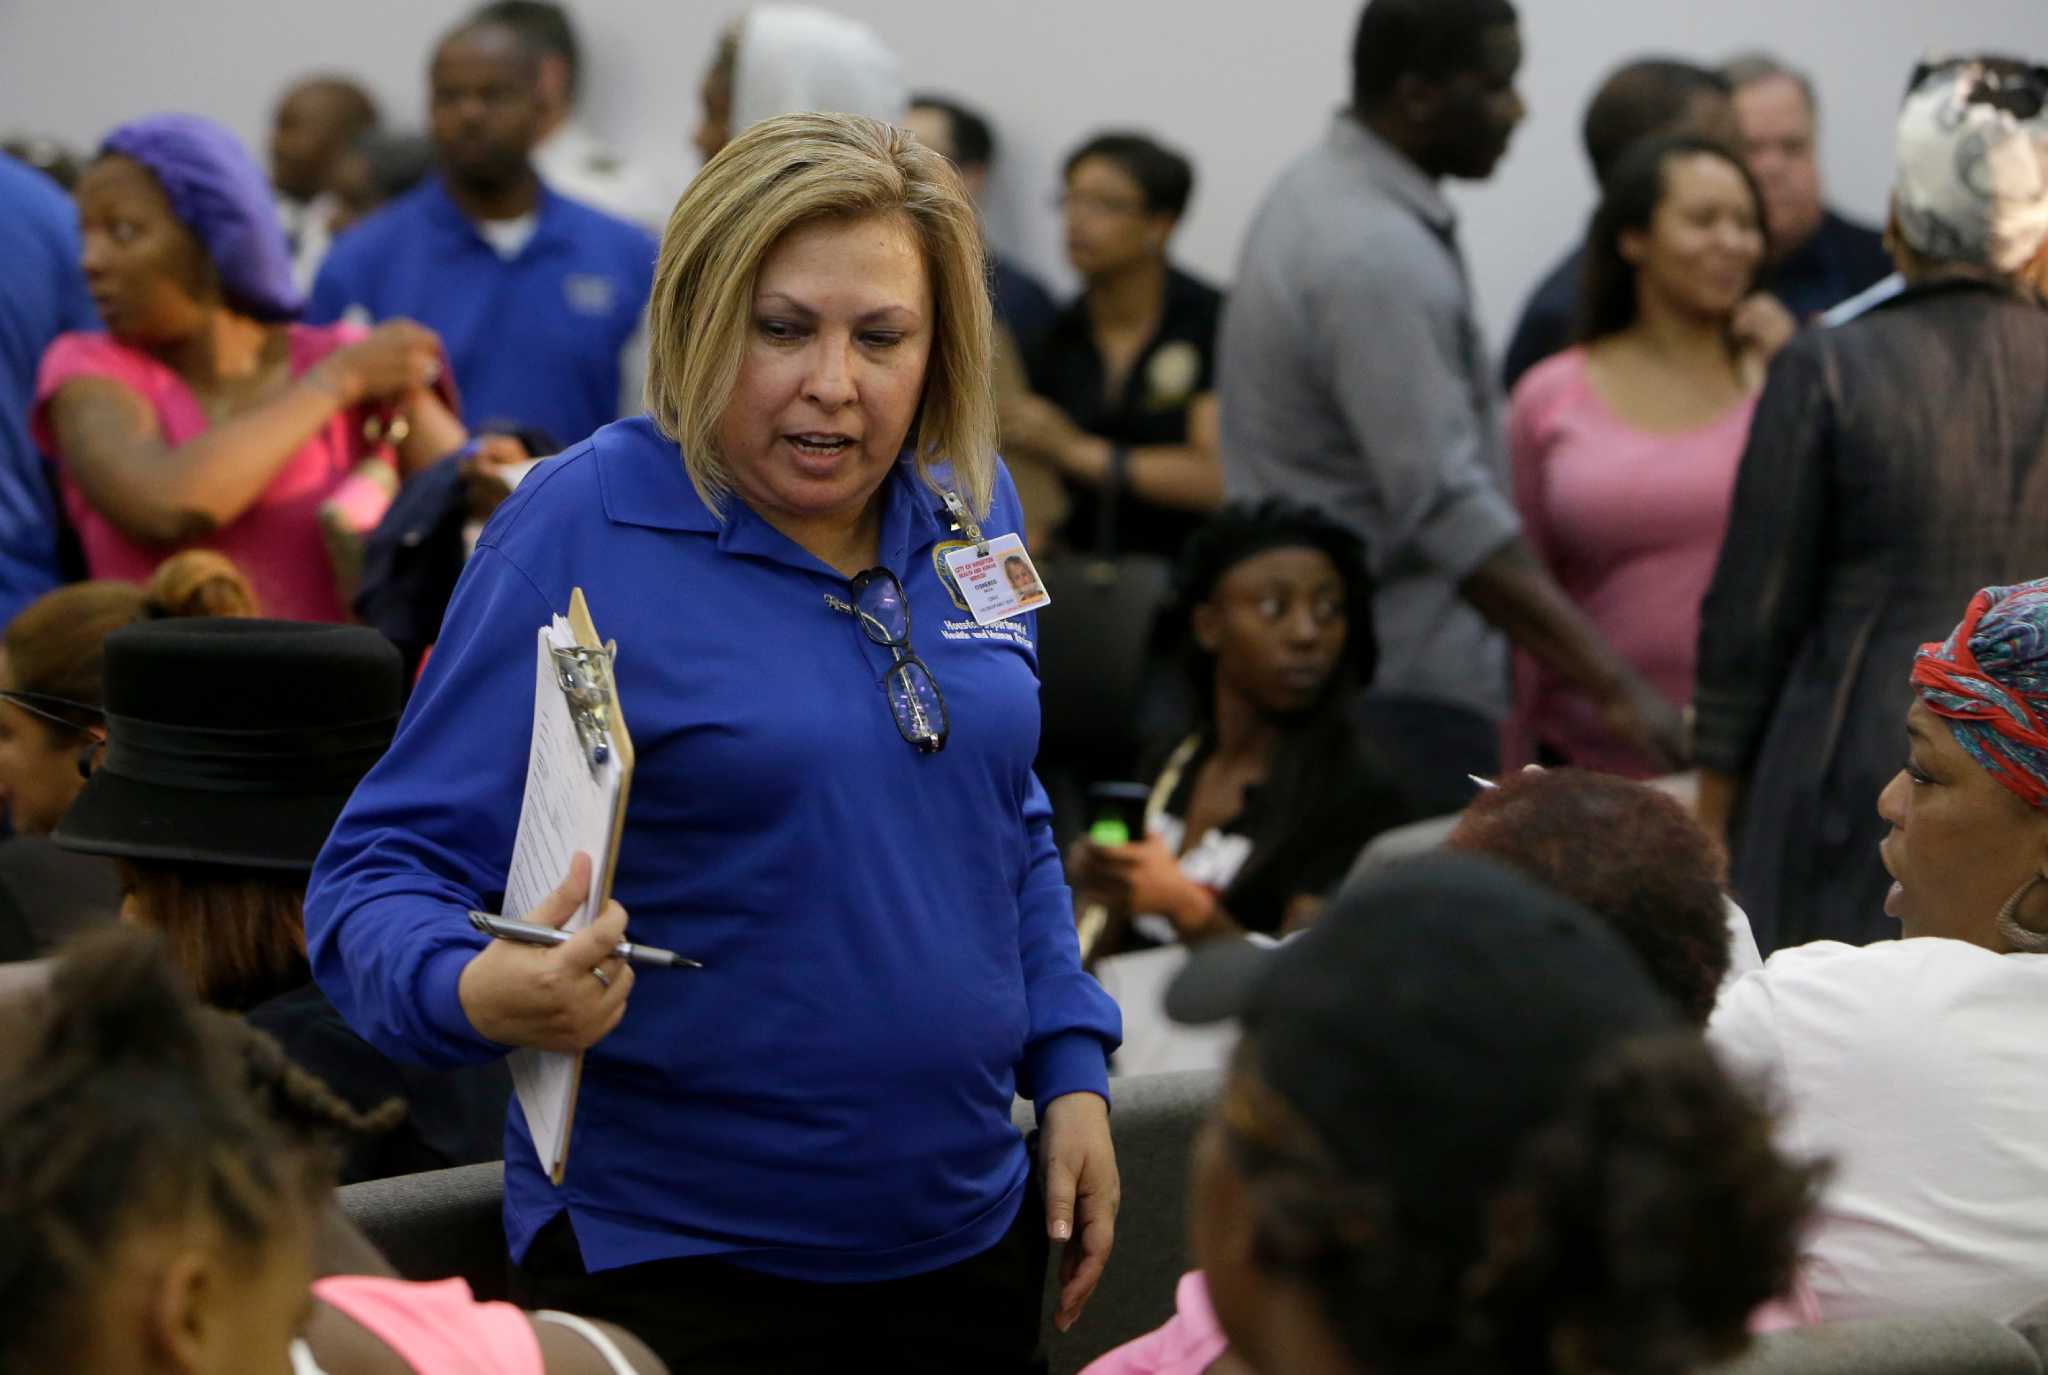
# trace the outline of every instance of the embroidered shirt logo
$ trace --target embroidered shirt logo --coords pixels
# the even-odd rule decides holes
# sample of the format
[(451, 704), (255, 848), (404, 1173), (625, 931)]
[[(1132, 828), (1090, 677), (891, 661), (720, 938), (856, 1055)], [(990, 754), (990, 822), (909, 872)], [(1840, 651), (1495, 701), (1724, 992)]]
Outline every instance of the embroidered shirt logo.
[(609, 278), (598, 274), (576, 273), (563, 278), (564, 299), (571, 309), (581, 314), (599, 316), (611, 313), (616, 296), (614, 285)]

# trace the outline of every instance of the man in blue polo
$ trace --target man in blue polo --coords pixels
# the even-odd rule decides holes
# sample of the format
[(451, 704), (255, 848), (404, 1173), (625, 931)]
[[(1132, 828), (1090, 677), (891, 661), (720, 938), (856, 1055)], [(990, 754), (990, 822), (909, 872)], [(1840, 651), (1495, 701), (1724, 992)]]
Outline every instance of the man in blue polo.
[(55, 496), (28, 426), (38, 366), (45, 348), (61, 333), (99, 327), (80, 266), (80, 239), (76, 212), (69, 198), (41, 172), (0, 153), (0, 624), (63, 580), (59, 550), (60, 521)]
[(529, 161), (540, 123), (539, 74), (533, 50), (513, 28), (486, 20), (460, 26), (439, 44), (430, 69), (431, 127), (439, 174), (358, 225), (337, 241), (313, 287), (309, 319), (412, 317), (434, 329), (446, 344), (470, 428), (517, 426), (542, 430), (565, 447), (640, 405), (641, 320), (650, 291), (657, 245), (645, 230), (548, 191)]

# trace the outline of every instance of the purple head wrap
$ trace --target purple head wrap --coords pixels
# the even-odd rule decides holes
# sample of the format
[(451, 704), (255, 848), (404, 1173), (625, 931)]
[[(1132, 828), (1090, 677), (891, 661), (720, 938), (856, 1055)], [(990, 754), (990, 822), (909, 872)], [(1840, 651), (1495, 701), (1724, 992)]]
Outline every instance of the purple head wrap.
[(305, 303), (293, 281), (290, 251), (265, 178), (238, 139), (220, 124), (197, 116), (173, 114), (142, 119), (120, 126), (105, 138), (100, 153), (124, 155), (147, 168), (164, 188), (174, 214), (202, 243), (217, 271), (225, 298), (232, 307), (260, 320), (273, 322), (297, 318)]

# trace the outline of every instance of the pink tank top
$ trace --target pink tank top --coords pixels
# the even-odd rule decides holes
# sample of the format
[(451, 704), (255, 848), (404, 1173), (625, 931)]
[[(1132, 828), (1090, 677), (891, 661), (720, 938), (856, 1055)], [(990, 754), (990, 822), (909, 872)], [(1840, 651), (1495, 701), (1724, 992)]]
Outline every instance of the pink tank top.
[(421, 1375), (545, 1375), (540, 1347), (525, 1313), (508, 1303), (476, 1302), (466, 1282), (460, 1278), (431, 1282), (414, 1282), (362, 1276), (336, 1276), (314, 1282), (314, 1295), (370, 1332)]

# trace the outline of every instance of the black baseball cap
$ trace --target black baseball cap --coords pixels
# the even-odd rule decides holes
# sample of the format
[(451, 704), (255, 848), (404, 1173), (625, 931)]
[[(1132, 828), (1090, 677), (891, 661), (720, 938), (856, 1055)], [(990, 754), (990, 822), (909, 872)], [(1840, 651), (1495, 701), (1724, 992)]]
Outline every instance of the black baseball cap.
[(1391, 1182), (1406, 1204), (1429, 1212), (1432, 1199), (1468, 1220), (1501, 1179), (1515, 1145), (1554, 1116), (1591, 1062), (1631, 1037), (1682, 1028), (1682, 1018), (1617, 934), (1582, 906), (1489, 859), (1440, 852), (1372, 873), (1344, 887), (1314, 928), (1274, 948), (1234, 940), (1202, 946), (1167, 992), (1166, 1011), (1180, 1022), (1241, 1021), (1259, 1078), (1297, 1110), (1346, 1174)]

